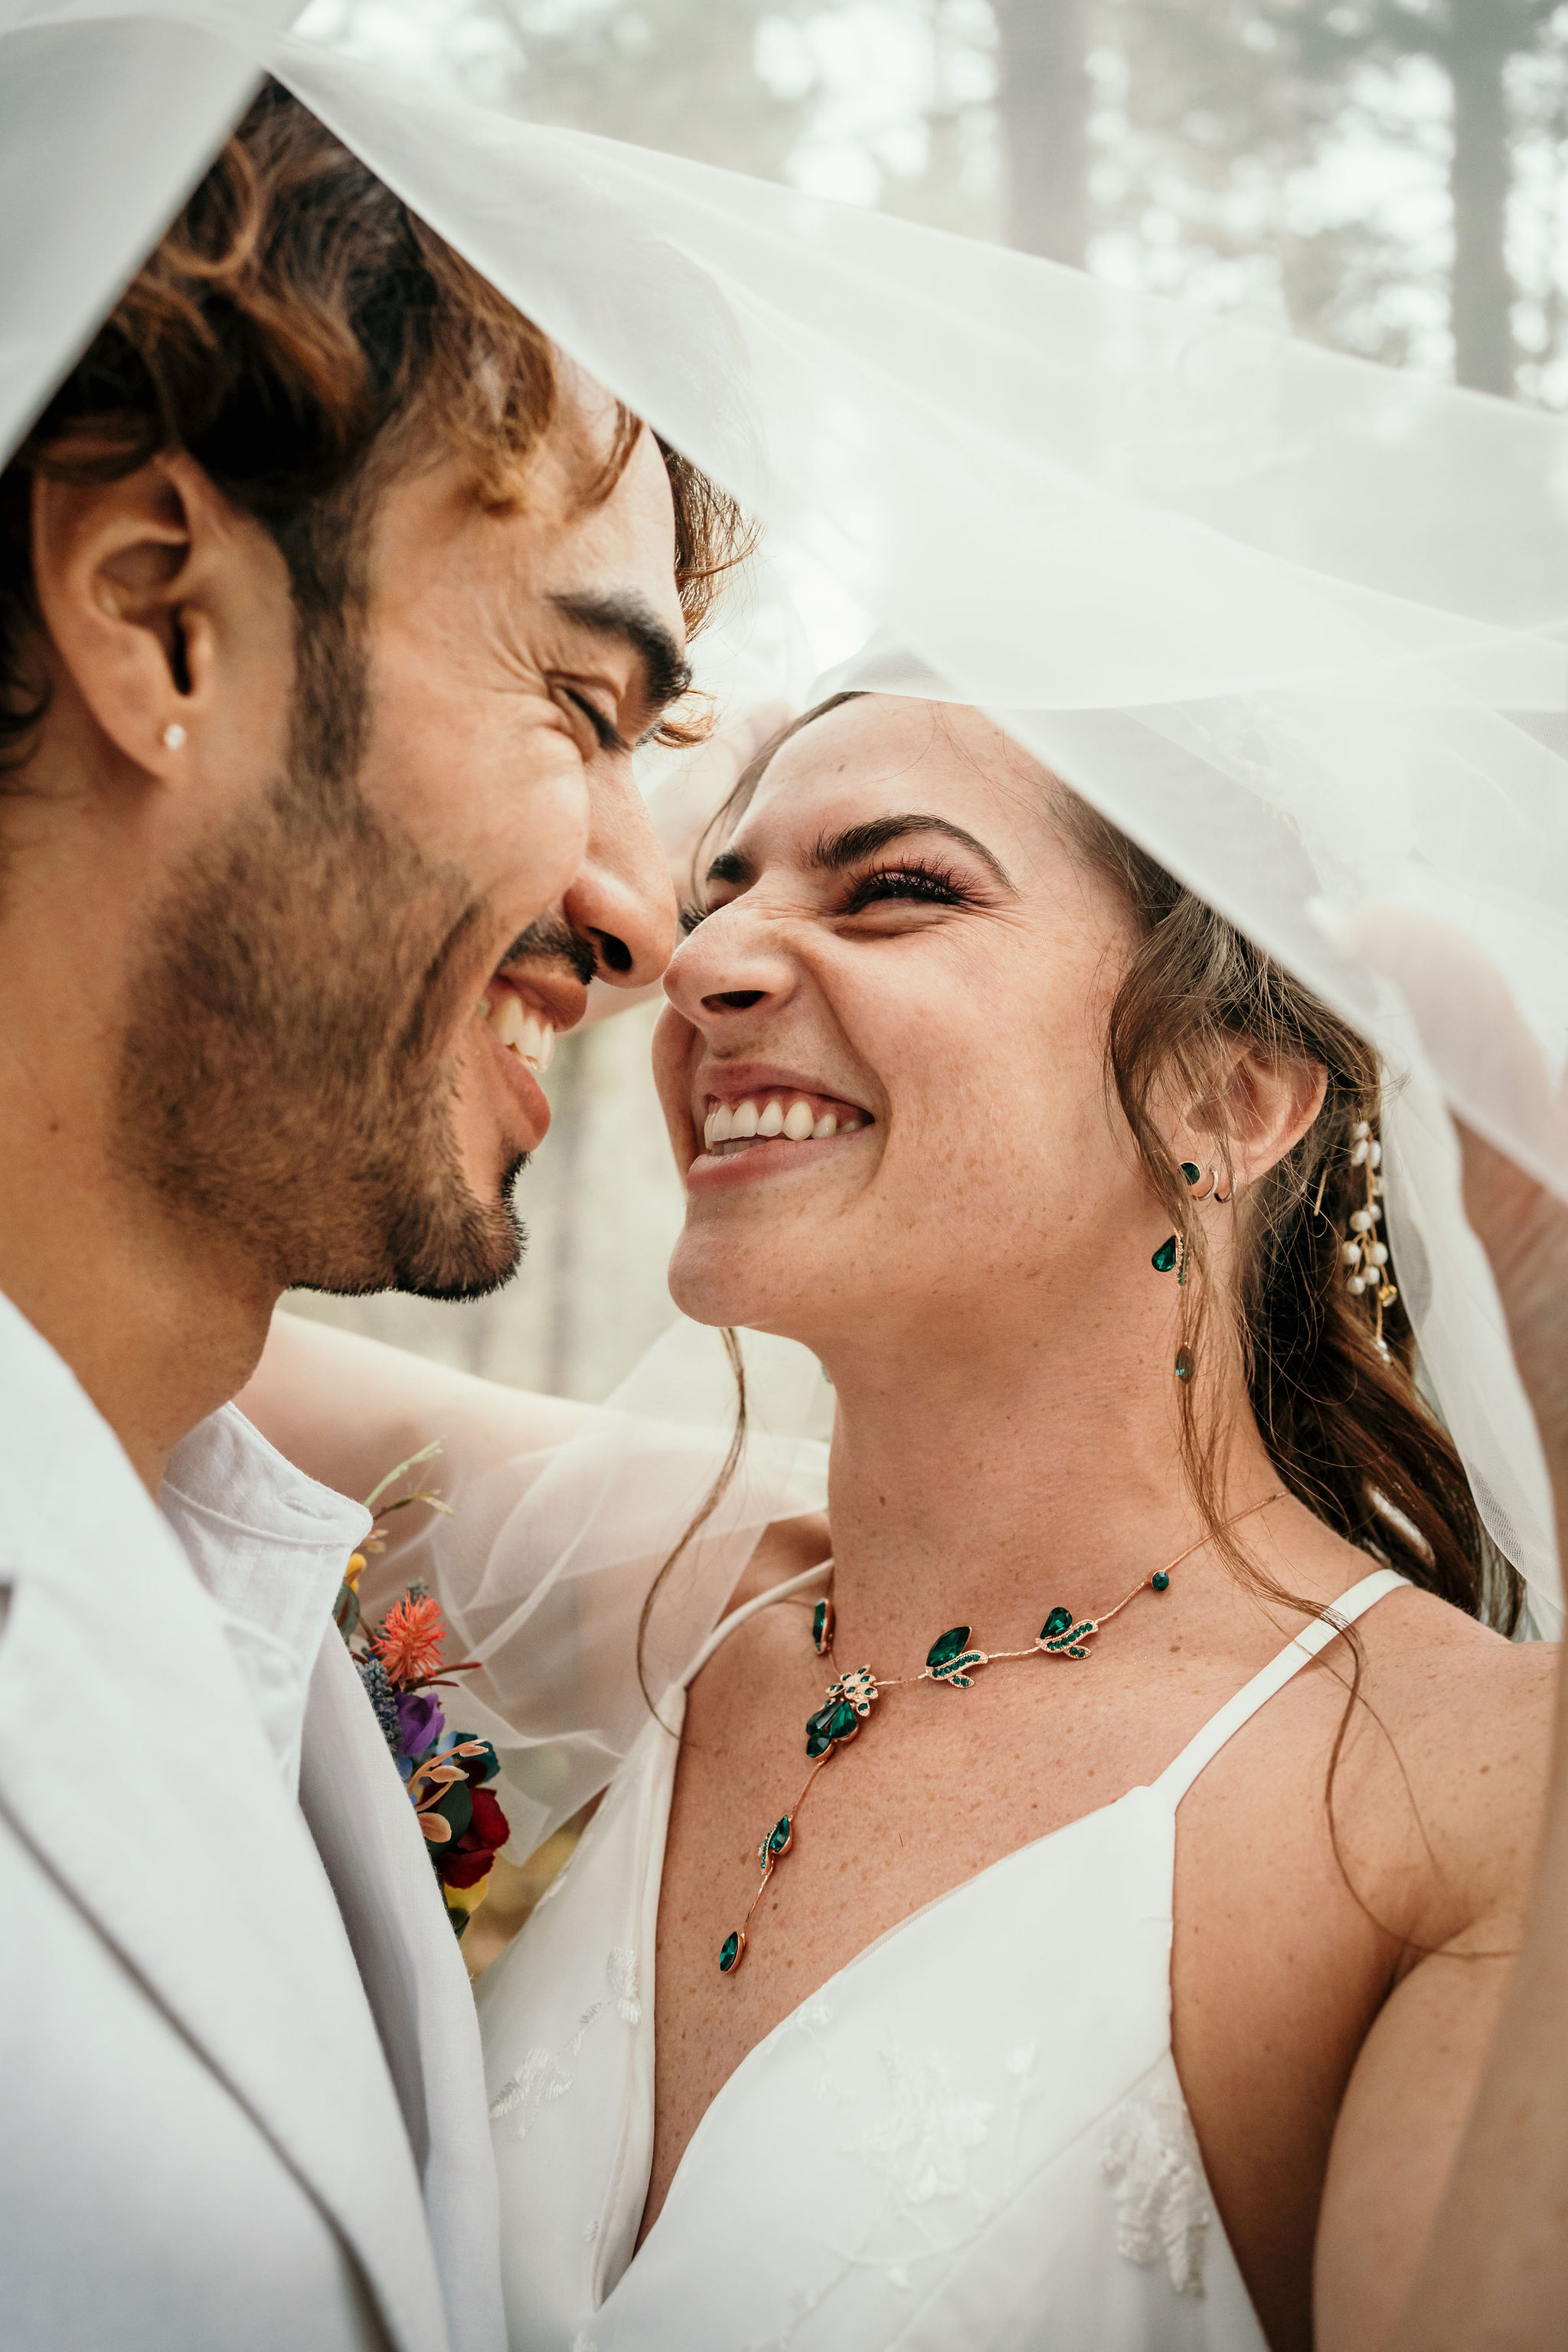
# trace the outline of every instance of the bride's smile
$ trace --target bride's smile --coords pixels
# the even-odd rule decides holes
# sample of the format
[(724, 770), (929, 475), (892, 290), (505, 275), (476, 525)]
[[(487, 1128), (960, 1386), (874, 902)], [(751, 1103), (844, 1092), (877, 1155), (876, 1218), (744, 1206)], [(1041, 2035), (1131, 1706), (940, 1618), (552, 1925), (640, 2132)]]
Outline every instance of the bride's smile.
[(1104, 1117), (1100, 1073), (1104, 1024), (1128, 923), (1111, 888), (1076, 857), (1053, 819), (1049, 781), (980, 713), (865, 697), (828, 711), (777, 752), (724, 837), (709, 843), (698, 907), (669, 970), (655, 1066), (689, 1208), (670, 1275), (675, 1299), (693, 1317), (785, 1331), (816, 1349), (837, 1378), (836, 1345), (929, 1310), (939, 1293), (955, 1325), (972, 1304), (995, 1346), (1070, 1262), (1110, 1258), (1121, 1229), (1149, 1230), (1121, 1278), (1170, 1311), (1145, 1263), (1169, 1229), (1131, 1153)]

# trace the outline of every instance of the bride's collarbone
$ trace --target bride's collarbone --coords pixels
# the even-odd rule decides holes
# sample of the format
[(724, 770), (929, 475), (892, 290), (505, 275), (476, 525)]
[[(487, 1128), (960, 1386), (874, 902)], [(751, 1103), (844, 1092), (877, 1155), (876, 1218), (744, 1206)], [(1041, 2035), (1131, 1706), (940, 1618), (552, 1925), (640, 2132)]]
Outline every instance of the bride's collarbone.
[[(766, 1610), (721, 1649), (693, 1687), (677, 1775), (659, 1918), (661, 2009), (701, 2027), (718, 2082), (800, 1999), (917, 1911), (1007, 1856), (1152, 1783), (1295, 1629), (1265, 1624), (1237, 1642), (1234, 1612), (1221, 1614), (1226, 1634), (1175, 1620), (1076, 1663), (1043, 1656), (975, 1672), (968, 1691), (921, 1685), (886, 1691), (857, 1735), (816, 1776), (787, 1854), (756, 1906), (742, 1970), (721, 1978), (714, 1956), (757, 1889), (757, 1843), (794, 1808), (807, 1769), (804, 1728), (837, 1664), (812, 1653), (808, 1611)], [(1404, 1595), (1363, 1631), (1366, 1704), (1351, 1705), (1342, 1654), (1304, 1670), (1219, 1751), (1181, 1803), (1176, 1843), (1175, 1907), (1179, 2000), (1201, 1992), (1210, 1964), (1185, 1967), (1182, 1951), (1219, 1954), (1211, 1974), (1234, 1997), (1237, 1969), (1272, 1975), (1280, 1935), (1326, 1973), (1348, 2024), (1375, 2010), (1404, 1944), (1441, 1942), (1460, 1923), (1479, 1857), (1508, 1844), (1490, 1812), (1452, 1821), (1456, 1786), (1468, 1786), (1467, 1741), (1494, 1738), (1499, 1707), (1508, 1716), (1518, 1654), (1426, 1596)], [(1434, 1722), (1433, 1688), (1447, 1700)]]

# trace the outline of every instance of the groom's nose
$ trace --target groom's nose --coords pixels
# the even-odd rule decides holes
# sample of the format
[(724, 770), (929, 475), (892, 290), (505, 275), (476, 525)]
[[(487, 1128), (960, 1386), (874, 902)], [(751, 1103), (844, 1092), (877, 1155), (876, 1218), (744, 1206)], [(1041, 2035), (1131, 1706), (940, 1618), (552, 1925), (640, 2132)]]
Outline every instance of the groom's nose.
[(593, 948), (596, 975), (614, 985), (636, 990), (658, 981), (669, 960), (677, 930), (676, 898), (668, 868), (627, 762), (625, 772), (601, 772), (591, 781), (589, 831), (584, 858), (562, 904), (567, 924)]

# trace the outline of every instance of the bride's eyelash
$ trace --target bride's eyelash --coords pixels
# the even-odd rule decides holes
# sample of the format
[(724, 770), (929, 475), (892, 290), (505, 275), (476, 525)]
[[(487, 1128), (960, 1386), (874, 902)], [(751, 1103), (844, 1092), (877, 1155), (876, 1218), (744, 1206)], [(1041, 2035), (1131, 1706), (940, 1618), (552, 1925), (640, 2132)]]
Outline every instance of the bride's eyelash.
[[(853, 915), (871, 905), (902, 899), (929, 905), (959, 906), (973, 903), (973, 892), (953, 870), (939, 864), (910, 860), (876, 867), (853, 882), (837, 911), (841, 915)], [(689, 937), (712, 910), (687, 901), (679, 909), (679, 925), (683, 935)]]
[(935, 905), (958, 906), (969, 903), (973, 895), (953, 870), (939, 864), (908, 860), (879, 867), (860, 877), (851, 887), (839, 912), (854, 914), (873, 904), (903, 899)]

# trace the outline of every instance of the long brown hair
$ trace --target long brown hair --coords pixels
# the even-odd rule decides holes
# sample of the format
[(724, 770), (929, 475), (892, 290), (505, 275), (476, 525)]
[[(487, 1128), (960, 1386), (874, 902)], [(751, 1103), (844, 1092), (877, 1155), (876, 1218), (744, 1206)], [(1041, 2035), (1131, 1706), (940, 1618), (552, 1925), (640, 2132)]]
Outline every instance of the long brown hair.
[[(269, 81), (0, 476), (0, 770), (20, 766), (47, 704), (27, 656), (42, 626), (31, 562), (31, 488), (36, 476), (84, 484), (121, 479), (163, 451), (187, 450), (232, 504), (265, 525), (281, 547), (300, 618), (330, 613), (353, 596), (365, 516), (395, 465), (434, 448), (458, 457), (478, 501), (499, 511), (521, 502), (530, 461), (564, 408), (562, 367), (549, 339), (407, 207), (289, 92)], [(721, 579), (751, 545), (751, 527), (731, 498), (685, 458), (660, 443), (674, 499), (677, 583), (689, 631), (700, 626)], [(617, 404), (606, 452), (580, 494), (590, 507), (612, 490), (637, 439), (639, 422)], [(703, 731), (673, 712), (659, 728), (664, 741), (693, 741)]]
[[(1384, 1310), (1381, 1351), (1370, 1317), (1348, 1289), (1341, 1255), (1351, 1213), (1362, 1197), (1352, 1161), (1352, 1129), (1379, 1124), (1383, 1091), (1377, 1054), (1350, 1024), (1077, 794), (1047, 777), (1043, 787), (1077, 856), (1115, 884), (1132, 916), (1137, 939), (1110, 1007), (1106, 1046), (1106, 1084), (1127, 1122), (1149, 1179), (1185, 1244), (1193, 1276), (1183, 1287), (1183, 1334), (1200, 1375), (1179, 1385), (1183, 1475), (1210, 1538), (1236, 1573), (1267, 1598), (1309, 1617), (1324, 1612), (1270, 1580), (1222, 1522), (1226, 1428), (1202, 1374), (1215, 1309), (1201, 1221), (1152, 1109), (1156, 1089), (1175, 1084), (1197, 1102), (1211, 1095), (1226, 1045), (1245, 1039), (1268, 1061), (1303, 1061), (1326, 1072), (1324, 1100), (1310, 1129), (1270, 1171), (1237, 1198), (1238, 1278), (1231, 1311), (1258, 1428), (1281, 1480), (1326, 1526), (1398, 1569), (1412, 1583), (1510, 1633), (1521, 1615), (1523, 1582), (1487, 1536), (1454, 1444), (1415, 1384), (1415, 1338), (1401, 1301)], [(783, 743), (854, 695), (841, 693), (802, 715), (760, 751), (710, 826), (703, 844), (736, 822)], [(718, 1500), (714, 1492), (658, 1573), (660, 1584)], [(1363, 1656), (1352, 1626), (1351, 1700), (1359, 1695)], [(1349, 1708), (1330, 1763), (1330, 1790), (1349, 1718)], [(743, 1436), (743, 1401), (731, 1462)]]

